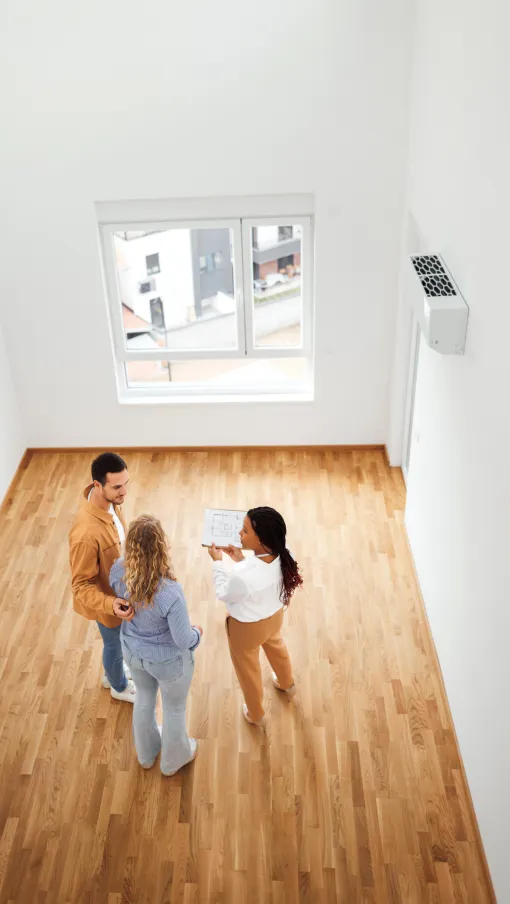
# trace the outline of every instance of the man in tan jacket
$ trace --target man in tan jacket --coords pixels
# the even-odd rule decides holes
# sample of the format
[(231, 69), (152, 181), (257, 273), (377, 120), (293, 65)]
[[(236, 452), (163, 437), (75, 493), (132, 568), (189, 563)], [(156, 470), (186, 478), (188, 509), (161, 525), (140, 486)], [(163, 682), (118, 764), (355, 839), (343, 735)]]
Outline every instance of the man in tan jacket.
[(115, 699), (134, 702), (135, 688), (128, 671), (124, 667), (120, 635), (122, 620), (132, 620), (134, 612), (123, 600), (116, 598), (109, 584), (110, 569), (117, 558), (121, 557), (126, 528), (121, 510), (128, 488), (128, 474), (127, 465), (117, 453), (103, 453), (92, 462), (92, 483), (83, 492), (79, 508), (69, 534), (70, 559), (74, 610), (85, 618), (96, 621), (103, 640), (103, 661), (104, 669), (103, 686), (111, 688), (111, 694)]

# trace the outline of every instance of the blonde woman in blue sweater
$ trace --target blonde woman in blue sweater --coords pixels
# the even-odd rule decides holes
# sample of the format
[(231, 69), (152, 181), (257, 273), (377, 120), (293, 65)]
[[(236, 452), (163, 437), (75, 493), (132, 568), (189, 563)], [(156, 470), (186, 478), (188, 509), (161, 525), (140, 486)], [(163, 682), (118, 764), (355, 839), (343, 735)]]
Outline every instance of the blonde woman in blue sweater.
[[(194, 652), (201, 640), (202, 627), (191, 627), (184, 593), (172, 571), (169, 559), (168, 542), (160, 521), (149, 515), (141, 515), (130, 524), (125, 545), (125, 557), (116, 561), (110, 573), (110, 584), (118, 597), (127, 601), (134, 610), (133, 620), (123, 623), (121, 635), (124, 659), (129, 666), (136, 690), (133, 718), (134, 739), (139, 762), (143, 768), (150, 769), (161, 751), (161, 770), (164, 775), (172, 775), (195, 758), (198, 741), (188, 737), (186, 725), (186, 703), (194, 669)], [(158, 688), (161, 692), (163, 707), (163, 724), (160, 728), (156, 722), (156, 703)]]

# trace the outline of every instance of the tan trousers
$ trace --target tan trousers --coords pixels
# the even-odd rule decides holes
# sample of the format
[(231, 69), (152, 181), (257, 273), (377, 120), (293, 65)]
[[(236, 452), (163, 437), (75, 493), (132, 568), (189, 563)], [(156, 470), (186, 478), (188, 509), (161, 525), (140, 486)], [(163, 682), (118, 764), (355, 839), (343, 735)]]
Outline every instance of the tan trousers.
[(284, 689), (291, 687), (294, 682), (289, 654), (280, 633), (283, 621), (283, 609), (268, 618), (257, 622), (248, 623), (240, 622), (230, 616), (226, 618), (226, 628), (232, 662), (242, 690), (250, 717), (257, 722), (262, 720), (264, 714), (262, 677), (259, 656), (261, 645), (277, 677), (280, 686)]

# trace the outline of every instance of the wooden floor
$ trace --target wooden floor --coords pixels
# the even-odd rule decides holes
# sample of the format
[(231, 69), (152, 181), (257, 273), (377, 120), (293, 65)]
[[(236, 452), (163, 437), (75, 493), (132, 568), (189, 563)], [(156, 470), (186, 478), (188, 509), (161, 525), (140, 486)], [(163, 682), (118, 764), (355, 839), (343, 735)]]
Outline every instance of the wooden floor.
[[(162, 778), (157, 768), (145, 773), (137, 764), (131, 737), (131, 706), (114, 701), (101, 686), (101, 642), (96, 626), (72, 613), (66, 536), (81, 490), (87, 482), (90, 453), (37, 453), (28, 461), (1, 514), (0, 555), (0, 772), (0, 904), (138, 904), (224, 902), (231, 904), (330, 904), (483, 904), (493, 900), (487, 887), (456, 746), (414, 580), (403, 527), (404, 490), (400, 473), (388, 469), (382, 452), (300, 451), (131, 453), (129, 459), (132, 480), (126, 515), (151, 511), (161, 517), (173, 542), (175, 570), (185, 587), (192, 619), (205, 627), (189, 702), (189, 732), (201, 739), (196, 763), (173, 778)], [(286, 515), (290, 546), (303, 567), (306, 588), (293, 599), (285, 630), (297, 676), (298, 696), (288, 703), (273, 690), (264, 664), (268, 722), (265, 732), (248, 726), (241, 717), (241, 698), (228, 657), (222, 605), (213, 598), (209, 559), (200, 546), (202, 511), (206, 504), (236, 507), (270, 503)]]

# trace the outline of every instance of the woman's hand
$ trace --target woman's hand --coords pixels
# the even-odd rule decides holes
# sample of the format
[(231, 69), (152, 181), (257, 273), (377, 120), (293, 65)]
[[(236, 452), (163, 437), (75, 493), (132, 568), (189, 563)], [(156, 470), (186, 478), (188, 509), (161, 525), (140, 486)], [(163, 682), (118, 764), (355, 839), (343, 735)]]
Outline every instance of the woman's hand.
[(241, 549), (232, 545), (224, 548), (224, 552), (235, 562), (239, 562), (243, 560), (244, 557)]
[(213, 544), (212, 546), (208, 548), (208, 552), (210, 556), (213, 561), (221, 561), (222, 559), (222, 551), (219, 549)]

